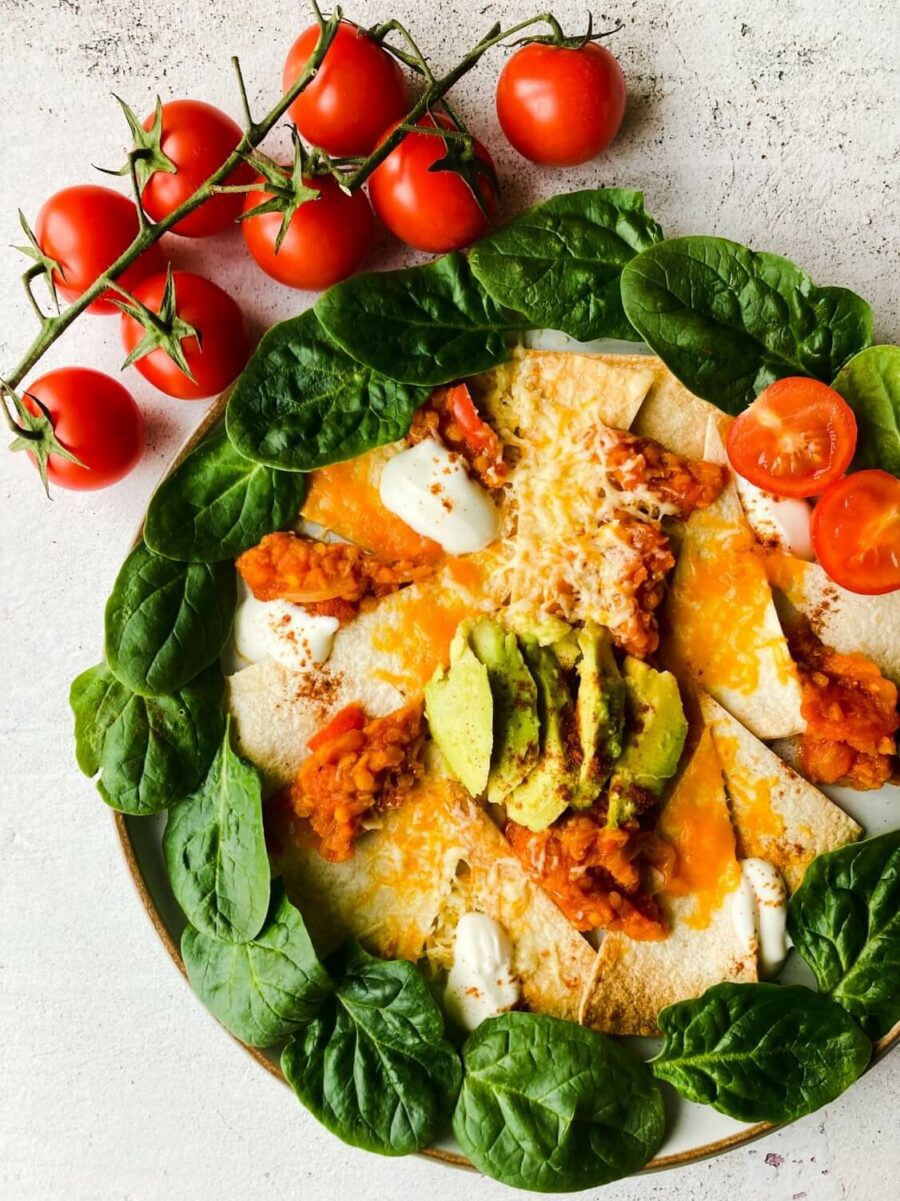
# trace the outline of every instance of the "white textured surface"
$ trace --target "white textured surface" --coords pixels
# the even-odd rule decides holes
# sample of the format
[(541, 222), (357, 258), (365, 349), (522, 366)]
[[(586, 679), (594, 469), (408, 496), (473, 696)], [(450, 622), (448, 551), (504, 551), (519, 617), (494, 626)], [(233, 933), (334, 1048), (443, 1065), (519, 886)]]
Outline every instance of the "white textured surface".
[[(149, 416), (150, 449), (145, 462), (123, 485), (96, 495), (59, 493), (47, 504), (25, 459), (0, 456), (3, 513), (0, 573), (0, 1032), (0, 1196), (9, 1201), (280, 1199), (431, 1197), (436, 1201), (510, 1195), (498, 1185), (415, 1159), (397, 1163), (344, 1148), (307, 1117), (284, 1088), (237, 1049), (196, 1003), (166, 957), (131, 888), (108, 815), (74, 766), (66, 694), (71, 676), (99, 658), (102, 604), (153, 482), (203, 408), (158, 398), (132, 372), (130, 383)], [(489, 143), (508, 182), (507, 209), (554, 190), (600, 183), (639, 186), (668, 233), (716, 232), (791, 256), (819, 282), (849, 284), (872, 301), (881, 338), (896, 339), (898, 310), (896, 125), (898, 26), (890, 0), (755, 0), (646, 0), (609, 7), (626, 25), (613, 43), (627, 74), (632, 106), (624, 134), (607, 160), (567, 174), (523, 170), (496, 130), (490, 92), (503, 55), (495, 51), (456, 92), (460, 105)], [(112, 89), (145, 112), (156, 94), (198, 96), (238, 111), (227, 58), (239, 51), (256, 102), (275, 97), (284, 51), (306, 18), (301, 3), (246, 0), (235, 6), (207, 0), (0, 0), (3, 69), (0, 80), (0, 244), (19, 241), (16, 207), (33, 217), (46, 193), (91, 178), (90, 163), (118, 166), (124, 137)], [(877, 1201), (897, 1194), (900, 1054), (892, 1055), (832, 1106), (785, 1131), (718, 1160), (608, 1188), (608, 1201), (655, 1198)], [(497, 18), (509, 23), (538, 8), (520, 0), (476, 6), (453, 0), (439, 4), (435, 24), (416, 0), (347, 0), (348, 14), (367, 24), (394, 14), (412, 25), (439, 64), (447, 64)], [(307, 303), (254, 271), (233, 234), (202, 247), (177, 242), (169, 249), (178, 262), (197, 263), (239, 293), (258, 328)], [(57, 345), (46, 364), (81, 363), (115, 371), (120, 357), (115, 320), (85, 318)], [(29, 312), (17, 289), (17, 256), (0, 254), (0, 364), (9, 366), (31, 333)], [(581, 26), (586, 5), (566, 0), (554, 9), (570, 25)]]

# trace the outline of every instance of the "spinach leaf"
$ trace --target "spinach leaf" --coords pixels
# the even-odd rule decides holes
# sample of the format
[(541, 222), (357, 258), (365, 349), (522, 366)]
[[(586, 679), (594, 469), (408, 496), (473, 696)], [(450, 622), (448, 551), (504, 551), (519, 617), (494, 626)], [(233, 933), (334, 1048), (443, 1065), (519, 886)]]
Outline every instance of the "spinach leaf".
[(352, 943), (338, 952), (333, 961), (338, 983), (334, 993), (305, 1028), (290, 1041), (282, 1056), (282, 1070), (300, 1100), (326, 1127), (348, 1143), (385, 1155), (404, 1155), (429, 1145), (450, 1115), (459, 1088), (461, 1071), (458, 1055), (444, 1037), (443, 1018), (421, 974), (410, 962), (377, 960)]
[(815, 857), (806, 872), (802, 883), (789, 903), (789, 930), (795, 946), (813, 970), (820, 990), (828, 993), (855, 1018), (868, 1035), (876, 1040), (888, 1032), (900, 1019), (900, 831), (895, 831)]
[(145, 696), (163, 696), (177, 691), (217, 659), (229, 635), (236, 602), (236, 580), (232, 564), (184, 564), (155, 554), (141, 542), (123, 563), (105, 610), (105, 649), (107, 662), (118, 679), (133, 691)]
[(659, 1024), (665, 1038), (663, 1049), (651, 1063), (654, 1073), (688, 1099), (712, 1105), (717, 1110), (744, 1122), (789, 1122), (811, 1112), (837, 1097), (862, 1073), (871, 1056), (871, 1042), (842, 1008), (828, 997), (797, 986), (722, 983), (711, 988), (699, 999), (676, 1003), (660, 1013)]
[(279, 471), (244, 457), (237, 452), (223, 432), (201, 443), (159, 487), (149, 506), (144, 531), (145, 544), (156, 554), (190, 563), (209, 563), (234, 558), (259, 542), (264, 535), (290, 525), (296, 519), (306, 491), (306, 478), (302, 473)]
[(480, 1170), (510, 1186), (544, 1192), (557, 1192), (598, 1187), (642, 1168), (662, 1142), (665, 1120), (661, 1094), (646, 1066), (627, 1049), (602, 1035), (548, 1015), (514, 1012), (484, 1021), (463, 1046), (464, 1081), (453, 1119), (453, 1130), (463, 1150)]
[(900, 346), (878, 345), (863, 350), (852, 358), (839, 373), (832, 384), (854, 411), (858, 427), (858, 443), (852, 467), (858, 469), (877, 467), (900, 477)]
[(274, 880), (264, 925), (254, 938), (244, 943), (221, 942), (189, 926), (184, 931), (181, 948), (187, 974), (193, 989), (217, 1019), (237, 1038), (252, 1046), (269, 1047), (295, 1032), (313, 1018), (334, 985), (316, 955), (301, 915), (287, 899), (281, 880)]
[(170, 811), (162, 845), (172, 891), (192, 926), (215, 940), (245, 943), (257, 935), (265, 920), (269, 904), (270, 874), (263, 827), (260, 777), (255, 767), (231, 750), (229, 721), (227, 717), (224, 739), (200, 788)]
[(105, 663), (87, 669), (73, 681), (70, 690), (70, 705), (75, 718), (76, 760), (81, 771), (89, 777), (95, 776), (100, 769), (103, 744), (107, 731), (128, 703), (132, 695), (129, 690), (116, 679)]
[(641, 253), (624, 267), (621, 280), (623, 305), (630, 323), (688, 389), (730, 413), (740, 412), (764, 388), (777, 379), (792, 375), (810, 375), (829, 383), (847, 359), (872, 342), (872, 315), (869, 306), (853, 293), (843, 288), (818, 287), (791, 262), (770, 253), (758, 253), (726, 239), (694, 236), (667, 240)]
[(644, 210), (641, 192), (618, 189), (593, 189), (558, 196), (526, 210), (505, 227), (476, 243), (469, 255), (472, 272), (496, 302), (525, 315), (534, 326), (561, 330), (581, 342), (602, 337), (633, 340), (637, 337), (622, 308), (620, 278), (624, 264), (662, 239), (660, 227)]
[(156, 812), (172, 805), (193, 791), (204, 777), (223, 734), (224, 716), (222, 711), (223, 679), (219, 664), (213, 664), (178, 692), (168, 696), (150, 697), (129, 693), (128, 699), (104, 733), (100, 726), (89, 737), (90, 752), (86, 759), (89, 767), (93, 764), (96, 748), (100, 746), (98, 790), (106, 803), (123, 812), (140, 815)]
[[(400, 439), (407, 433), (414, 411), (428, 398), (425, 392), (396, 382), (349, 357), (326, 335), (313, 309), (275, 326), (263, 338), (231, 394), (226, 415), (227, 434), (236, 450), (243, 456), (283, 470), (304, 472), (357, 456), (370, 449)], [(377, 337), (385, 337), (380, 317), (377, 322)]]
[(427, 388), (484, 371), (510, 358), (506, 337), (510, 331), (529, 327), (526, 319), (504, 311), (480, 285), (463, 256), (455, 253), (418, 267), (353, 277), (322, 294), (314, 309), (327, 333), (353, 358), (393, 379)]

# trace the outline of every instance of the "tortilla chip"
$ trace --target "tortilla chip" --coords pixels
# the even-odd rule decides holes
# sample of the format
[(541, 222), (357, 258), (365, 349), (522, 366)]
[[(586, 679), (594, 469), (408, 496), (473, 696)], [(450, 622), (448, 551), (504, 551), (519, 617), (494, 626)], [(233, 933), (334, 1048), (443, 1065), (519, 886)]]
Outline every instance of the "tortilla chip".
[[(611, 1034), (642, 1035), (656, 1033), (658, 1012), (672, 1003), (700, 996), (708, 987), (723, 981), (747, 982), (757, 980), (756, 950), (738, 935), (732, 916), (732, 899), (741, 879), (728, 809), (719, 763), (711, 733), (706, 729), (661, 812), (660, 829), (683, 850), (679, 858), (685, 865), (659, 898), (669, 926), (668, 938), (660, 941), (636, 941), (616, 931), (605, 934), (578, 1014), (581, 1023)], [(699, 847), (703, 851), (703, 860), (691, 863)]]
[(707, 430), (711, 417), (722, 429), (731, 419), (709, 402), (696, 397), (679, 381), (659, 359), (652, 359), (656, 372), (654, 382), (646, 396), (632, 424), (633, 433), (653, 438), (667, 448), (692, 459), (702, 459), (706, 448)]
[(700, 691), (699, 702), (704, 721), (712, 730), (731, 803), (731, 813), (738, 837), (740, 858), (756, 857), (768, 860), (781, 872), (791, 892), (798, 887), (811, 860), (818, 855), (857, 840), (863, 832), (860, 826), (822, 793), (799, 775), (708, 695)]
[[(669, 632), (662, 649), (666, 663), (681, 680), (690, 680), (707, 690), (757, 736), (767, 740), (803, 731), (800, 681), (777, 615), (765, 566), (745, 518), (733, 481), (729, 481), (714, 504), (693, 514), (687, 524), (664, 613), (664, 628)], [(704, 458), (725, 463), (725, 454), (715, 419), (709, 420)]]

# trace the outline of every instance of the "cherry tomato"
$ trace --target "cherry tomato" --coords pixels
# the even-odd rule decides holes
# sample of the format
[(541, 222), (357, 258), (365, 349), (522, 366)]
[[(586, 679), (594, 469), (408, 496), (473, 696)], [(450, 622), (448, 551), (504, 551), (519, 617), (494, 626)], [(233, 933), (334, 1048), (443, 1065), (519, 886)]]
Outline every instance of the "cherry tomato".
[[(427, 134), (408, 134), (370, 176), (369, 194), (377, 216), (400, 240), (417, 249), (434, 254), (465, 248), (488, 230), (489, 222), (465, 180), (450, 170), (430, 171), (431, 166), (446, 155), (447, 149), (442, 138)], [(487, 212), (493, 215), (497, 202), (496, 188), (487, 176), (479, 175), (478, 188)], [(483, 144), (476, 139), (475, 150), (479, 158), (493, 170), (493, 161)], [(437, 122), (446, 129), (454, 129), (452, 121), (445, 114), (436, 114)], [(421, 126), (436, 126), (433, 117), (425, 116), (416, 123)]]
[(535, 163), (564, 167), (585, 163), (607, 148), (619, 131), (625, 111), (626, 95), (624, 76), (617, 60), (605, 47), (591, 42), (577, 49), (532, 42), (519, 49), (508, 61), (499, 78), (496, 99), (497, 115), (504, 134), (518, 152)]
[[(374, 236), (374, 221), (369, 201), (361, 189), (347, 196), (332, 177), (321, 176), (303, 182), (319, 191), (318, 197), (301, 205), (293, 215), (287, 232), (277, 252), (274, 247), (281, 228), (283, 214), (277, 211), (246, 218), (241, 223), (244, 239), (255, 261), (267, 274), (287, 286), (312, 291), (325, 289), (349, 276), (361, 265), (371, 248)], [(271, 197), (262, 187), (260, 192), (247, 193), (243, 207), (245, 213)]]
[(41, 411), (32, 398), (37, 398), (47, 410), (58, 442), (78, 458), (84, 467), (52, 453), (48, 460), (48, 476), (52, 483), (73, 490), (94, 490), (113, 484), (129, 473), (141, 459), (145, 443), (145, 429), (142, 413), (125, 387), (107, 374), (84, 368), (68, 367), (50, 371), (29, 386), (24, 397), (28, 409), (36, 415)]
[(865, 594), (882, 594), (900, 589), (900, 480), (883, 470), (868, 469), (853, 473), (831, 484), (814, 506), (811, 524), (812, 543), (818, 560), (830, 578), (849, 591)]
[[(177, 271), (173, 273), (177, 315), (196, 330), (200, 340), (192, 336), (182, 340), (181, 346), (194, 378), (193, 383), (162, 347), (135, 361), (134, 366), (149, 382), (167, 395), (188, 400), (202, 399), (221, 393), (241, 372), (249, 356), (249, 345), (240, 308), (230, 295), (207, 278), (188, 272)], [(167, 276), (162, 274), (150, 278), (133, 291), (134, 296), (152, 311), (158, 313), (162, 306)], [(129, 355), (145, 336), (145, 330), (135, 318), (123, 312), (121, 323), (122, 343)]]
[[(142, 200), (146, 211), (155, 222), (163, 219), (190, 197), (222, 164), (234, 150), (243, 135), (240, 126), (220, 110), (202, 101), (178, 100), (162, 105), (162, 130), (159, 148), (176, 167), (174, 174), (163, 170), (153, 171), (142, 191)], [(222, 231), (236, 221), (241, 210), (242, 196), (236, 193), (216, 195), (173, 226), (172, 232), (187, 237), (205, 237)], [(250, 183), (255, 174), (248, 163), (242, 163), (229, 174), (224, 182), (232, 185)], [(142, 123), (148, 132), (154, 124), (155, 112)]]
[(308, 740), (307, 745), (311, 751), (316, 751), (329, 742), (353, 730), (362, 730), (366, 723), (366, 717), (365, 712), (361, 704), (354, 702), (341, 709), (328, 723)]
[(446, 394), (447, 407), (460, 428), (469, 446), (476, 452), (491, 446), (496, 438), (496, 434), (490, 426), (482, 420), (476, 409), (467, 385), (463, 383), (451, 387)]
[[(407, 111), (406, 86), (401, 68), (393, 57), (355, 25), (342, 21), (315, 77), (290, 107), (289, 114), (303, 137), (310, 143), (338, 156), (367, 155), (372, 151), (386, 128), (403, 117)], [(283, 74), (283, 88), (286, 92), (295, 84), (316, 47), (320, 26), (314, 25), (302, 32), (289, 51)]]
[[(133, 201), (110, 189), (94, 185), (81, 185), (65, 189), (51, 196), (42, 206), (35, 224), (36, 239), (43, 252), (59, 265), (60, 272), (53, 271), (54, 282), (61, 296), (70, 302), (76, 300), (128, 247), (139, 231), (139, 218)], [(159, 244), (154, 244), (118, 277), (120, 285), (130, 292), (143, 279), (162, 270), (165, 262)], [(113, 314), (119, 311), (111, 301), (116, 295), (109, 289), (89, 306), (88, 311), (95, 314)]]
[(838, 393), (823, 383), (804, 377), (790, 377), (778, 381), (765, 389), (749, 408), (735, 418), (727, 433), (726, 446), (730, 462), (736, 472), (765, 491), (784, 497), (808, 497), (820, 495), (827, 486), (846, 472), (854, 455), (857, 437), (857, 427), (854, 413)]

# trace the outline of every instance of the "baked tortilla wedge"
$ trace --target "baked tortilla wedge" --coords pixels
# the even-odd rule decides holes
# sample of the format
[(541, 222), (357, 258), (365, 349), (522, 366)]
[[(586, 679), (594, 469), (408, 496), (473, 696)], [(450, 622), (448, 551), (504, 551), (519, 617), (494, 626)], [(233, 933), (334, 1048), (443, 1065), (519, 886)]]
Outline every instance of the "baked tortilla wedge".
[(668, 449), (693, 459), (703, 459), (706, 446), (708, 425), (711, 417), (724, 428), (729, 420), (724, 413), (709, 402), (697, 397), (686, 388), (658, 358), (647, 359), (654, 367), (654, 381), (630, 427), (635, 434), (655, 439)]
[(662, 941), (637, 941), (617, 932), (608, 932), (603, 938), (579, 1011), (579, 1021), (603, 1032), (622, 1035), (646, 1035), (656, 1033), (658, 1011), (675, 1002), (699, 996), (709, 987), (723, 981), (745, 982), (757, 980), (756, 949), (739, 936), (732, 915), (733, 895), (742, 880), (719, 762), (711, 732), (705, 729), (661, 812), (659, 830), (675, 846), (681, 866), (658, 899), (670, 926), (668, 936)]

